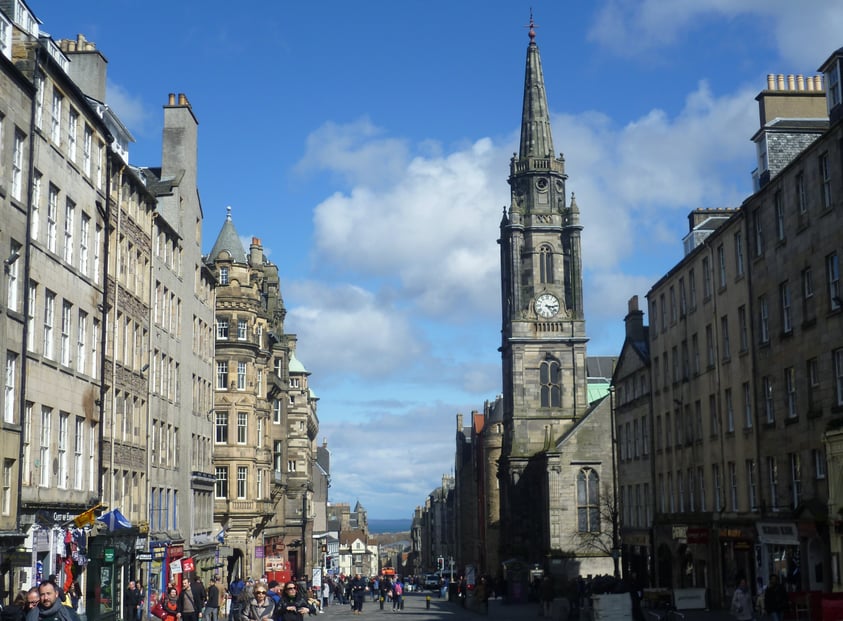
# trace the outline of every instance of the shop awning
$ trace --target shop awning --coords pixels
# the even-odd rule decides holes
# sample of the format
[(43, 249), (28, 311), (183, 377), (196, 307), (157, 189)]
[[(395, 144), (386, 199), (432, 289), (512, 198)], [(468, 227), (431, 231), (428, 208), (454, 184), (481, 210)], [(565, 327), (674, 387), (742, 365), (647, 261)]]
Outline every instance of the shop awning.
[(795, 523), (775, 522), (759, 522), (757, 525), (759, 543), (783, 545), (799, 545), (798, 531)]

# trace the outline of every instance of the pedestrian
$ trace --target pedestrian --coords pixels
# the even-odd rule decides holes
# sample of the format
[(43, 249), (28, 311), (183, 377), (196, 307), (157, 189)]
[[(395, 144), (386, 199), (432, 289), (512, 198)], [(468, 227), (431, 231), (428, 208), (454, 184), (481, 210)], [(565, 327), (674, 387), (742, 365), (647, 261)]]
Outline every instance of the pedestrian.
[(138, 617), (142, 600), (142, 596), (135, 580), (130, 580), (124, 592), (123, 603), (123, 615), (124, 621), (138, 621)]
[(754, 617), (754, 607), (752, 597), (747, 582), (746, 578), (741, 578), (733, 596), (730, 610), (733, 616), (739, 621), (751, 621)]
[(196, 598), (189, 579), (185, 577), (182, 582), (182, 590), (178, 599), (180, 617), (181, 621), (198, 621), (203, 605), (201, 601), (197, 602)]
[(784, 586), (779, 580), (778, 575), (772, 574), (769, 579), (769, 583), (764, 593), (763, 599), (765, 612), (769, 615), (772, 621), (782, 621), (784, 612), (789, 608), (789, 601), (787, 592)]
[(330, 581), (326, 578), (323, 582), (321, 590), (322, 606), (322, 610), (324, 610), (328, 607), (330, 600)]
[(393, 612), (399, 611), (402, 609), (403, 593), (403, 587), (399, 579), (396, 578), (392, 588), (392, 606)]
[(363, 602), (367, 588), (366, 581), (362, 578), (361, 574), (357, 573), (350, 583), (351, 587), (352, 603), (352, 609), (354, 614), (358, 615), (362, 614)]
[(209, 584), (204, 612), (205, 621), (218, 621), (219, 617), (220, 599), (220, 593), (216, 579), (212, 577)]
[(245, 589), (245, 583), (241, 577), (238, 577), (229, 584), (228, 591), (230, 600), (229, 621), (235, 621), (238, 619), (243, 606), (241, 599), (243, 593)]
[(310, 614), (310, 609), (304, 596), (300, 594), (298, 588), (294, 582), (287, 582), (284, 587), (280, 605), (281, 609), (280, 615), (278, 621), (303, 621), (305, 615)]
[(43, 581), (38, 587), (38, 591), (40, 599), (39, 604), (29, 610), (26, 617), (26, 621), (80, 621), (78, 615), (72, 608), (63, 605), (59, 597), (59, 591), (54, 583), (47, 581)]
[(166, 595), (162, 597), (161, 604), (162, 615), (160, 618), (164, 621), (177, 621), (180, 613), (179, 602), (179, 595), (175, 586), (170, 586)]
[(539, 588), (542, 607), (542, 616), (549, 618), (551, 615), (554, 596), (554, 585), (549, 575), (545, 575), (542, 580), (541, 584)]
[(253, 590), (253, 598), (243, 609), (240, 616), (240, 621), (272, 621), (275, 610), (275, 605), (273, 600), (268, 595), (268, 588), (264, 583), (258, 583)]
[(11, 605), (3, 607), (0, 611), (0, 621), (24, 621), (27, 613), (30, 608), (27, 601), (27, 592), (21, 589), (15, 597)]

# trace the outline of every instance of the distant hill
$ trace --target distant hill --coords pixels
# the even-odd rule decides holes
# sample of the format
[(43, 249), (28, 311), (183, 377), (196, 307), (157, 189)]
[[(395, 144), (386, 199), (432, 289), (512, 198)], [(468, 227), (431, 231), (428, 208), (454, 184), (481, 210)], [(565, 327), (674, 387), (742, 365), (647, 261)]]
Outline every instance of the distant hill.
[(368, 524), (369, 532), (373, 534), (397, 533), (404, 532), (409, 532), (411, 529), (412, 519), (369, 519)]

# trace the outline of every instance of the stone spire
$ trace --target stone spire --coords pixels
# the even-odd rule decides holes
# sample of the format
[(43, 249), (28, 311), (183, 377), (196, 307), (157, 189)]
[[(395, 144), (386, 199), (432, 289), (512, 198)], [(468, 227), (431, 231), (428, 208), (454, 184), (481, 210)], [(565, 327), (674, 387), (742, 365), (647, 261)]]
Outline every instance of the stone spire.
[(548, 108), (541, 62), (539, 51), (535, 41), (535, 25), (531, 13), (529, 35), (530, 41), (527, 52), (519, 158), (553, 157), (554, 152)]
[(209, 261), (216, 261), (220, 252), (227, 251), (231, 256), (232, 262), (243, 264), (248, 264), (247, 255), (242, 242), (233, 224), (231, 214), (231, 207), (228, 205), (226, 218), (225, 222), (208, 257)]

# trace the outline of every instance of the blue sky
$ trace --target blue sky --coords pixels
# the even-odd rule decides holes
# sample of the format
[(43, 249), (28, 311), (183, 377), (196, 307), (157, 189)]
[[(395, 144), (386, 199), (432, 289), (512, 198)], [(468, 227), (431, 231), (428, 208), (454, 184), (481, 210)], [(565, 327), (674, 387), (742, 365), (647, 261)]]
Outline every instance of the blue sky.
[(298, 334), (298, 357), (312, 373), (311, 385), (319, 397), (320, 435), (332, 450), (332, 502), (362, 502), (372, 518), (407, 518), (453, 467), (457, 413), (468, 414), (501, 391), (498, 229), (503, 207), (509, 204), (508, 161), (517, 147), (530, 9), (534, 12), (557, 150), (565, 154), (569, 182), (582, 213), (587, 323), (590, 355), (615, 355), (620, 350), (628, 298), (639, 295), (679, 260), (690, 209), (737, 206), (750, 192), (756, 152), (750, 138), (758, 128), (756, 95), (765, 87), (767, 73), (811, 74), (843, 41), (843, 5), (837, 0), (595, 0), (586, 3), (542, 0), (325, 0), (319, 3), (198, 0), (90, 0), (86, 2), (31, 0), (30, 5), (55, 40), (85, 34), (109, 59), (107, 100), (135, 136), (130, 163), (155, 166), (160, 162), (162, 108), (169, 92), (186, 93), (200, 122), (199, 185), (205, 216), (204, 247), (210, 249), (231, 204), (234, 223), (242, 237), (258, 236), (280, 270), (289, 331)]

